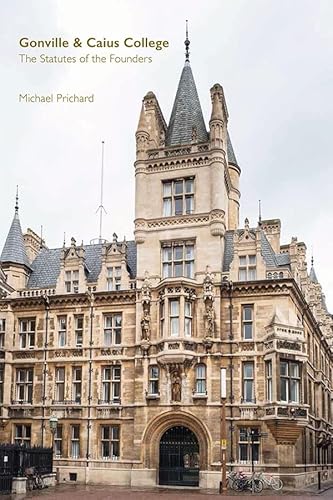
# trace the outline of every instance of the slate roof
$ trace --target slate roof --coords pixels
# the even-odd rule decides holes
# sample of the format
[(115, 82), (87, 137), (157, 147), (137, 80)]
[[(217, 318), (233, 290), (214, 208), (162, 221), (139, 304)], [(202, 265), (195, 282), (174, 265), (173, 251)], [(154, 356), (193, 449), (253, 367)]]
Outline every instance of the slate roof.
[(166, 135), (166, 145), (169, 146), (191, 143), (192, 137), (193, 127), (196, 128), (197, 142), (204, 142), (208, 141), (208, 136), (196, 87), (190, 64), (186, 61), (181, 75), (174, 103)]
[[(62, 248), (52, 249), (43, 248), (31, 265), (32, 271), (28, 281), (28, 288), (46, 288), (55, 286), (60, 272), (60, 264)], [(96, 244), (94, 245), (86, 245), (83, 247), (85, 251), (86, 277), (89, 284), (97, 281), (101, 268), (102, 244)], [(129, 241), (127, 244), (127, 256), (128, 268), (131, 278), (136, 277), (136, 245), (134, 241)]]
[(233, 164), (238, 165), (238, 164), (233, 148), (230, 137), (229, 132), (227, 132), (227, 150), (228, 162)]
[[(265, 234), (263, 230), (261, 230), (261, 254), (268, 268), (273, 268), (289, 266), (290, 262), (289, 254), (275, 254), (275, 253)], [(225, 236), (225, 244), (223, 260), (222, 267), (222, 272), (228, 272), (230, 268), (230, 265), (233, 260), (234, 250), (234, 244), (233, 240), (235, 231), (226, 231)], [(237, 234), (241, 234), (244, 230), (237, 230)], [(252, 229), (249, 231), (253, 232), (256, 230)]]
[(0, 260), (1, 263), (12, 263), (24, 265), (30, 269), (30, 264), (27, 255), (24, 243), (23, 235), (18, 214), (18, 210), (16, 208), (14, 217), (5, 242), (1, 255)]
[(310, 281), (316, 284), (318, 284), (318, 280), (313, 266), (312, 264), (309, 276)]

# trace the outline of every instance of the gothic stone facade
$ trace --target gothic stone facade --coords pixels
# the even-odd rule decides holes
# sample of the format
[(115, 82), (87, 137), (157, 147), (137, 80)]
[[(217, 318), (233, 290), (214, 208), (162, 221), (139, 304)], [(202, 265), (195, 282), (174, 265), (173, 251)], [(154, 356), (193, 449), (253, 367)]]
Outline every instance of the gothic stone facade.
[(162, 481), (162, 442), (172, 429), (191, 437), (195, 447), (183, 457), (183, 472), (187, 467), (203, 488), (217, 488), (220, 479), (221, 429), (221, 368), (226, 368), (227, 392), (225, 398), (228, 466), (250, 470), (252, 460), (256, 467), (279, 475), (295, 486), (313, 481), (318, 463), (330, 474), (328, 464), (332, 464), (332, 318), (326, 309), (324, 297), (313, 268), (307, 273), (306, 247), (294, 237), (289, 245), (280, 245), (280, 220), (264, 220), (252, 229), (247, 220), (241, 230), (238, 223), (240, 170), (228, 135), (228, 113), (222, 87), (218, 83), (211, 88), (212, 112), (207, 132), (188, 59), (183, 69), (169, 125), (165, 121), (155, 95), (150, 91), (144, 98), (136, 135), (137, 155), (135, 166), (136, 190), (135, 241), (119, 242), (115, 234), (111, 243), (105, 241), (78, 247), (73, 237), (70, 246), (49, 250), (31, 229), (23, 236), (17, 209), (1, 256), (0, 355), (1, 441), (51, 445), (50, 416), (59, 419), (53, 442), (59, 481), (75, 479), (79, 482), (153, 486)]

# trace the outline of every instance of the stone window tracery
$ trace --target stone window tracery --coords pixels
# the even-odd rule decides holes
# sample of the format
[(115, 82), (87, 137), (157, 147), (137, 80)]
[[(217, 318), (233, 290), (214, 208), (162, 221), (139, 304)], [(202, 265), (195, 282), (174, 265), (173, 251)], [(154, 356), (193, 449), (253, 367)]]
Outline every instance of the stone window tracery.
[(67, 293), (78, 293), (79, 291), (79, 270), (68, 270), (66, 271), (65, 272), (65, 288)]
[(194, 211), (194, 177), (189, 178), (179, 179), (163, 182), (163, 216), (168, 216), (188, 214), (192, 214)]
[(246, 255), (242, 256), (239, 256), (239, 270), (238, 277), (240, 281), (249, 281), (256, 280), (256, 255)]
[(174, 242), (172, 243), (164, 243), (162, 246), (162, 274), (163, 278), (181, 277), (194, 278), (194, 242)]
[(102, 458), (106, 460), (109, 459), (114, 460), (118, 460), (120, 456), (120, 425), (102, 425), (101, 428), (101, 450)]

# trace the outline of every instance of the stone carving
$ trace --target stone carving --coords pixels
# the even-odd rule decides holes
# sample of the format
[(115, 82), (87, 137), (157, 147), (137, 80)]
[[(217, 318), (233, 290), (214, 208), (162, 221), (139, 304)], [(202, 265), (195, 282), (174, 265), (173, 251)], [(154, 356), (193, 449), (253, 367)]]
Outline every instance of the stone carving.
[(150, 339), (150, 317), (149, 313), (147, 309), (144, 309), (144, 312), (143, 317), (141, 321), (141, 339), (144, 340), (149, 341)]
[(176, 370), (171, 374), (172, 389), (171, 391), (172, 401), (176, 402), (180, 402), (181, 400), (181, 384), (182, 380), (180, 375), (180, 371)]
[(151, 295), (151, 284), (149, 278), (148, 272), (146, 272), (144, 282), (141, 291), (141, 301), (143, 309), (143, 315), (141, 321), (141, 339), (145, 341), (149, 341), (150, 339), (151, 328), (150, 323), (151, 318), (150, 317)]
[(213, 276), (209, 269), (207, 265), (206, 272), (203, 284), (203, 298), (205, 305), (205, 323), (206, 337), (214, 337), (215, 329), (215, 313), (213, 304), (214, 300)]
[(208, 266), (207, 265), (206, 272), (206, 273), (203, 284), (203, 295), (204, 301), (210, 300), (213, 301), (214, 299), (213, 290), (213, 275), (210, 271)]
[(215, 329), (215, 313), (212, 302), (211, 304), (206, 304), (206, 311), (205, 315), (206, 321), (206, 336), (209, 337), (214, 337)]

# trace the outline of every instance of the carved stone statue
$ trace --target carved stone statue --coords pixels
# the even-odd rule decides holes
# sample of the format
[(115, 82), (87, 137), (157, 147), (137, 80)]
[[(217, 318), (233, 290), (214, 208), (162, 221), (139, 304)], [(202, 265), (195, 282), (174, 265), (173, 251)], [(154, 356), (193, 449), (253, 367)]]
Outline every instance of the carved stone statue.
[(151, 299), (151, 286), (149, 278), (147, 271), (146, 273), (143, 285), (142, 286), (141, 292), (142, 302), (143, 306), (145, 304), (150, 305)]
[(174, 372), (172, 375), (172, 392), (171, 390), (172, 401), (176, 402), (180, 402), (181, 400), (181, 382), (182, 384), (181, 378), (179, 374), (179, 372)]
[(215, 314), (214, 309), (212, 303), (208, 303), (210, 304), (206, 304), (206, 333), (208, 337), (212, 337), (214, 336), (215, 328)]
[(144, 310), (144, 314), (142, 319), (141, 322), (141, 328), (142, 332), (141, 336), (142, 340), (146, 340), (149, 341), (150, 339), (150, 316), (148, 310)]

